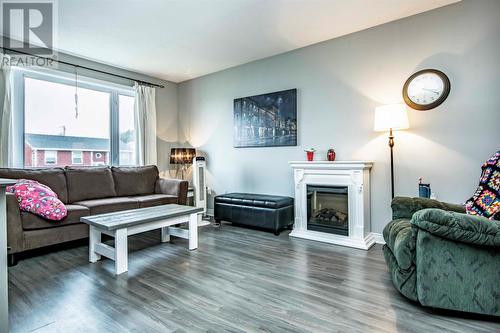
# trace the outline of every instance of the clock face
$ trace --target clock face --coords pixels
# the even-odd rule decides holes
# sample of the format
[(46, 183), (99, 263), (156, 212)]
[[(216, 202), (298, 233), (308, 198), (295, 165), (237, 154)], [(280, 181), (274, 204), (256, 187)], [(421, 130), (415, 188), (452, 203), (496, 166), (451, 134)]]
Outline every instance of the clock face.
[(426, 110), (434, 108), (442, 103), (448, 95), (450, 88), (449, 80), (445, 74), (436, 70), (423, 70), (412, 75), (406, 82), (403, 89), (403, 96), (407, 104), (411, 107), (418, 110)]
[(426, 105), (433, 103), (443, 94), (444, 88), (444, 83), (440, 77), (436, 74), (432, 73), (426, 73), (416, 77), (409, 83), (408, 88), (408, 96), (410, 100), (417, 104)]

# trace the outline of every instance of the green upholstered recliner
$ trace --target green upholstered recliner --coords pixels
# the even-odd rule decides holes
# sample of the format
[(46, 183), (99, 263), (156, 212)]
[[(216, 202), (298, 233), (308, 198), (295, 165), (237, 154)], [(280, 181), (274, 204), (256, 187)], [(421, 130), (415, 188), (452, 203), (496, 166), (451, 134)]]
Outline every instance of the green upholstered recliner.
[(393, 219), (384, 229), (383, 234), (386, 244), (382, 249), (395, 287), (406, 297), (424, 306), (484, 314), (489, 315), (500, 316), (500, 222), (481, 217), (466, 215), (463, 206), (444, 203), (432, 199), (397, 197), (392, 200)]

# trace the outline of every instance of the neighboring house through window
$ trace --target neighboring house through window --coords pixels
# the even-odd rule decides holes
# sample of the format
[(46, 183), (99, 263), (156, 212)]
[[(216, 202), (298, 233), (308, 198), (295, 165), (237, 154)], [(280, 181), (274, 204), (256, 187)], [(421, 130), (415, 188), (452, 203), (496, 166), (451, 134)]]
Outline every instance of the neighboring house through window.
[(14, 74), (14, 117), (16, 142), (24, 143), (24, 147), (20, 146), (15, 149), (24, 149), (24, 154), (20, 154), (15, 163), (27, 167), (59, 166), (74, 165), (134, 165), (136, 160), (134, 105), (134, 88), (79, 76), (77, 86), (74, 75), (52, 70), (15, 69)]
[[(92, 166), (95, 165), (105, 165), (109, 164), (109, 140), (101, 138), (54, 135), (37, 134), (25, 133), (25, 144), (26, 156), (31, 152), (32, 159), (25, 159), (25, 167), (42, 167), (48, 163), (40, 164), (37, 158), (47, 147), (51, 147), (52, 151), (57, 153), (57, 158), (54, 163), (49, 164), (55, 166), (80, 165)], [(86, 147), (82, 151), (80, 147)], [(95, 156), (101, 156), (97, 160)], [(48, 149), (45, 153), (49, 152)]]

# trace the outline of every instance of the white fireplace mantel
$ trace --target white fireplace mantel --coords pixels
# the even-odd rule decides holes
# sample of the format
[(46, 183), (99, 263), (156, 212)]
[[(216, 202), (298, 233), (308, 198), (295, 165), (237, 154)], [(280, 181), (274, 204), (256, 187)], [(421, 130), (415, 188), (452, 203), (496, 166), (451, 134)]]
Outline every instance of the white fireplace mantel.
[[(370, 232), (370, 172), (373, 162), (369, 161), (337, 161), (333, 162), (327, 161), (292, 161), (288, 162), (294, 171), (295, 193), (295, 224), (290, 236), (334, 244), (353, 247), (367, 250), (376, 242)], [(348, 188), (348, 214), (349, 224), (347, 236), (339, 235), (331, 233), (308, 230), (307, 225), (307, 185), (332, 186), (344, 186)]]

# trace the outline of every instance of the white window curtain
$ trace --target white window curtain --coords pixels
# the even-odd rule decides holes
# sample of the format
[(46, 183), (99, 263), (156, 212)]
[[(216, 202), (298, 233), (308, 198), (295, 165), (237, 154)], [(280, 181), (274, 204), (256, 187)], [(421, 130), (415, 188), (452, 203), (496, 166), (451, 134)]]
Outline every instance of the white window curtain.
[(4, 54), (0, 54), (0, 133), (0, 167), (8, 167), (12, 166), (13, 160), (13, 134), (12, 111), (13, 108), (12, 103), (12, 75), (10, 65), (10, 57)]
[(155, 95), (155, 89), (152, 87), (135, 83), (135, 101), (134, 108), (136, 128), (136, 140), (137, 162), (138, 165), (157, 165), (157, 152), (156, 129), (156, 118)]

